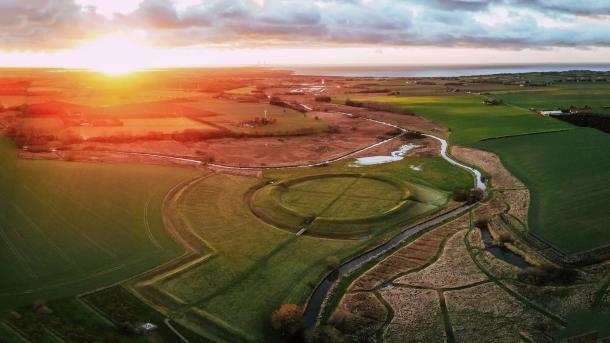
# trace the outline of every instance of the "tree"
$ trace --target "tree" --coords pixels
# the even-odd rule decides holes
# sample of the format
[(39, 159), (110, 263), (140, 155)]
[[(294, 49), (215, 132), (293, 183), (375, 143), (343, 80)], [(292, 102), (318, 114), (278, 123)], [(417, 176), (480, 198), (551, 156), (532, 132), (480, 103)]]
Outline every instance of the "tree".
[(283, 336), (287, 338), (292, 338), (301, 334), (303, 329), (303, 311), (301, 307), (295, 304), (283, 304), (272, 314), (271, 321), (272, 327)]

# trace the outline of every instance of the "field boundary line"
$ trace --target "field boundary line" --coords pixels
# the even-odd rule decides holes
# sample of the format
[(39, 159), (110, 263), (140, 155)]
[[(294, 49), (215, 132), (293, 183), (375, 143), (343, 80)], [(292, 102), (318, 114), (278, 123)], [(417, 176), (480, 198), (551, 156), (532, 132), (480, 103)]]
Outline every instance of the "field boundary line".
[(164, 322), (169, 329), (185, 343), (189, 343), (191, 342), (187, 339), (171, 324), (171, 320), (169, 318), (165, 318), (164, 321)]
[(540, 131), (525, 133), (516, 134), (485, 138), (484, 138), (478, 141), (481, 142), (485, 142), (487, 141), (503, 139), (520, 137), (547, 134), (557, 133), (564, 132), (576, 129), (574, 128), (566, 128), (564, 129), (556, 129), (545, 131)]
[(144, 224), (146, 233), (149, 239), (157, 249), (162, 249), (162, 247), (156, 239), (153, 234), (150, 226), (149, 217), (148, 212), (149, 214), (149, 209), (151, 202), (153, 198), (156, 194), (156, 192), (153, 192), (148, 198), (145, 204), (144, 209)]
[(116, 328), (117, 327), (115, 323), (110, 319), (100, 310), (96, 307), (89, 303), (89, 302), (82, 298), (77, 296), (76, 298), (75, 296), (76, 301), (87, 311), (91, 313), (98, 318), (104, 322), (112, 327)]
[(0, 322), (0, 326), (1, 325), (13, 333), (24, 342), (31, 343), (33, 343), (29, 337), (22, 331), (18, 328), (6, 321), (2, 321), (4, 322)]

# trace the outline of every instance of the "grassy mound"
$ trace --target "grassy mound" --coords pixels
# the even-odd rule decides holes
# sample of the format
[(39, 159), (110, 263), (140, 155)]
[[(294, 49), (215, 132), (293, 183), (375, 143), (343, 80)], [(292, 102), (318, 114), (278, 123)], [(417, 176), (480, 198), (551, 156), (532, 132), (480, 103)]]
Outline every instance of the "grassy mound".
[(260, 218), (275, 226), (295, 232), (305, 228), (308, 234), (339, 238), (359, 238), (381, 229), (401, 225), (437, 207), (418, 196), (422, 191), (420, 186), (417, 193), (410, 191), (411, 184), (389, 176), (371, 174), (341, 173), (313, 175), (288, 179), (265, 186), (255, 191), (250, 200), (251, 209)]

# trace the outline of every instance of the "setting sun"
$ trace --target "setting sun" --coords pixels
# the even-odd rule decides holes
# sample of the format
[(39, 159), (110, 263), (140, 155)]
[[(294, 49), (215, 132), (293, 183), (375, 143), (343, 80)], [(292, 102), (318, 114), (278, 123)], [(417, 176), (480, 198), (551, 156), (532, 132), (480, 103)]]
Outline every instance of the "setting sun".
[(145, 69), (150, 61), (153, 49), (134, 39), (116, 35), (110, 35), (98, 38), (85, 44), (82, 48), (78, 50), (78, 54), (86, 68), (101, 72), (108, 75), (121, 75)]

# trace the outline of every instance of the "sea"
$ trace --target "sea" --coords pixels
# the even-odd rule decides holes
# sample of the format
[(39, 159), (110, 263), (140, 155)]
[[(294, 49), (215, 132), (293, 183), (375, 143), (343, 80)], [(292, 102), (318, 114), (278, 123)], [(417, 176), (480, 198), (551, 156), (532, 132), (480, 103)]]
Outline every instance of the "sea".
[(358, 77), (450, 77), (512, 73), (548, 72), (578, 70), (605, 71), (610, 71), (610, 64), (517, 64), (511, 65), (506, 64), (502, 65), (420, 65), (398, 66), (295, 66), (288, 68), (294, 71), (294, 75), (323, 76)]

